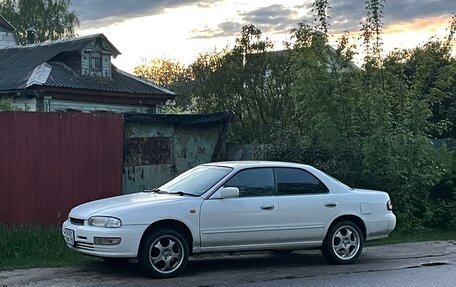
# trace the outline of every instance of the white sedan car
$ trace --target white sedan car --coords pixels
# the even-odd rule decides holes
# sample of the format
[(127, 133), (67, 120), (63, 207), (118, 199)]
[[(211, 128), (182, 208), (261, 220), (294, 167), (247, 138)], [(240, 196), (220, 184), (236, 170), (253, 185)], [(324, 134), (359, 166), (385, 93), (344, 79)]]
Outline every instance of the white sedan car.
[(67, 245), (77, 252), (105, 258), (137, 258), (142, 269), (149, 275), (160, 278), (175, 276), (185, 268), (190, 255), (199, 253), (262, 250), (288, 251), (298, 249), (319, 248), (330, 263), (345, 264), (354, 262), (360, 255), (365, 241), (387, 237), (395, 227), (396, 220), (388, 194), (384, 192), (351, 188), (312, 166), (293, 163), (277, 162), (221, 162), (200, 165), (182, 174), (160, 187), (150, 191), (98, 200), (80, 205), (71, 210), (68, 220), (63, 223), (62, 232)]

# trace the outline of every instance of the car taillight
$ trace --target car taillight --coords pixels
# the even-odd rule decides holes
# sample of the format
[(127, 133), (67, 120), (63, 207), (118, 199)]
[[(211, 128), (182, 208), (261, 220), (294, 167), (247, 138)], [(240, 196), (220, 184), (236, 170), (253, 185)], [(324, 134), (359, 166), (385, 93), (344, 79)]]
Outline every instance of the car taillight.
[(387, 209), (391, 211), (393, 210), (393, 206), (391, 200), (388, 200), (387, 204), (385, 205), (387, 205)]

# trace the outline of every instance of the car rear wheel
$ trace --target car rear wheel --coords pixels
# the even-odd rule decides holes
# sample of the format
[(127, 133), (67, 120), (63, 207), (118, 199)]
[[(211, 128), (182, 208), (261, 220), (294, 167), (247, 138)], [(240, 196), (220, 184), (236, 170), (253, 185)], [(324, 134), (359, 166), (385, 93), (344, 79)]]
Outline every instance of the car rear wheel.
[(363, 248), (363, 237), (360, 228), (354, 223), (350, 221), (341, 221), (330, 227), (327, 234), (321, 249), (323, 255), (330, 263), (337, 264), (349, 264), (357, 260), (361, 253)]
[(142, 247), (138, 256), (138, 261), (143, 271), (148, 275), (157, 278), (164, 278), (173, 277), (179, 274), (185, 267), (188, 261), (189, 251), (188, 244), (184, 237), (179, 233), (170, 229), (162, 229), (154, 232), (147, 238)]

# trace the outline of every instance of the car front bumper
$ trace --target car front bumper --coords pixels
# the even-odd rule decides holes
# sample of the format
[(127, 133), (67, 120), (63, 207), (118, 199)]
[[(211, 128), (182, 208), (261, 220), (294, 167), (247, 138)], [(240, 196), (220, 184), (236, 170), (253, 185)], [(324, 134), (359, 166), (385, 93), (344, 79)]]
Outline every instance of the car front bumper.
[[(74, 245), (66, 243), (68, 247), (78, 252), (88, 255), (102, 257), (131, 258), (137, 257), (141, 237), (148, 226), (146, 225), (125, 225), (119, 228), (109, 228), (88, 226), (86, 220), (83, 225), (76, 225), (67, 220), (62, 224), (62, 235), (64, 236), (65, 228), (74, 231)], [(120, 243), (116, 245), (100, 245), (94, 244), (94, 237), (116, 238), (120, 238)]]

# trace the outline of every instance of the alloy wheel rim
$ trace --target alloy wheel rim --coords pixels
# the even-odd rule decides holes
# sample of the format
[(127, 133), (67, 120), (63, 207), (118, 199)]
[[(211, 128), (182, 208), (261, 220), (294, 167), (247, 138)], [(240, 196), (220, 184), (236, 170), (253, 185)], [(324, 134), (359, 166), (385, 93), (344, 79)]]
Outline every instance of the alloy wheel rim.
[(343, 260), (349, 260), (356, 256), (360, 247), (360, 236), (357, 230), (351, 226), (345, 225), (347, 226), (342, 226), (337, 229), (333, 236), (332, 241), (332, 247), (334, 252), (337, 257)]
[(152, 244), (149, 250), (149, 259), (152, 266), (155, 270), (161, 273), (166, 274), (171, 273), (177, 270), (181, 265), (183, 261), (184, 257), (184, 249), (181, 241), (175, 237), (170, 235), (165, 235), (156, 239)]

